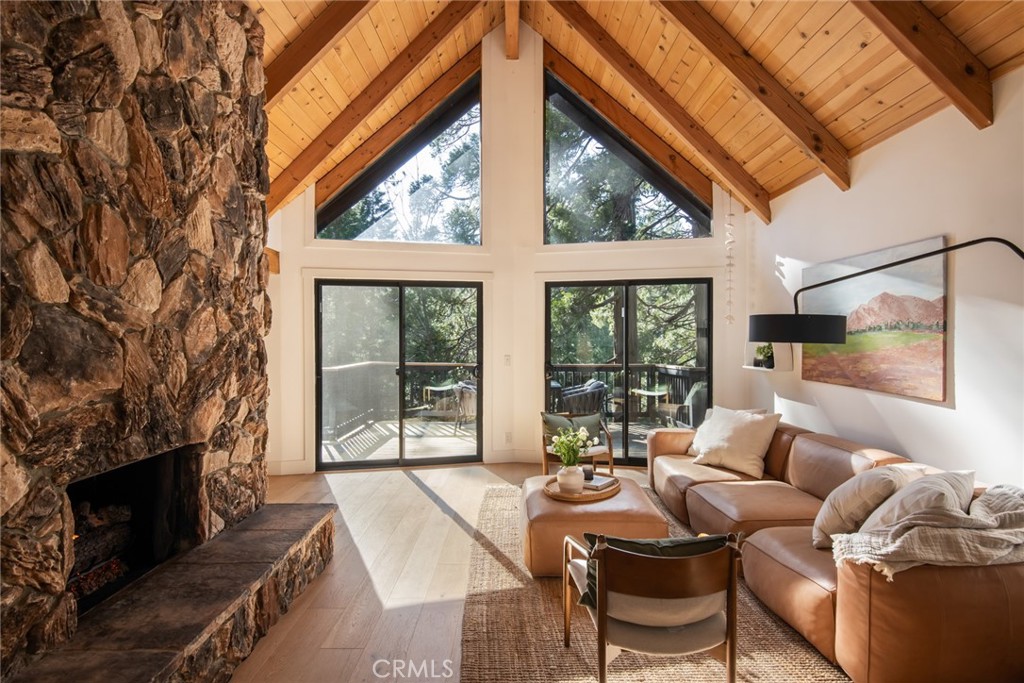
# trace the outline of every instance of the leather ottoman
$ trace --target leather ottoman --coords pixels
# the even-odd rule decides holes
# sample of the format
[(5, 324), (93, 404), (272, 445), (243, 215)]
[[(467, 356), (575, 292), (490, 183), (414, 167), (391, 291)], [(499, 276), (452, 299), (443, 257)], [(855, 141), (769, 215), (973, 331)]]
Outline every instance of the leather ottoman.
[(584, 532), (589, 532), (628, 538), (664, 538), (668, 536), (668, 522), (637, 483), (620, 477), (621, 490), (615, 496), (595, 502), (577, 503), (557, 501), (545, 494), (542, 488), (551, 477), (542, 475), (524, 480), (520, 525), (525, 565), (534, 577), (549, 576), (561, 576), (563, 544), (565, 535), (575, 535), (581, 538)]

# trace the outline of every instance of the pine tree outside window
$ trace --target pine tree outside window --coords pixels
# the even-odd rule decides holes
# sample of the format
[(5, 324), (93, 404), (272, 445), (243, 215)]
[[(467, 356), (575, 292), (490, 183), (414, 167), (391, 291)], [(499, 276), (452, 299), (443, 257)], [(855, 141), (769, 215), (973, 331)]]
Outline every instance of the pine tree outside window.
[(560, 81), (548, 74), (545, 80), (545, 244), (681, 239), (711, 236), (711, 208), (666, 172)]
[(317, 239), (480, 245), (480, 83), (478, 75), (472, 79), (357, 178), (317, 212)]

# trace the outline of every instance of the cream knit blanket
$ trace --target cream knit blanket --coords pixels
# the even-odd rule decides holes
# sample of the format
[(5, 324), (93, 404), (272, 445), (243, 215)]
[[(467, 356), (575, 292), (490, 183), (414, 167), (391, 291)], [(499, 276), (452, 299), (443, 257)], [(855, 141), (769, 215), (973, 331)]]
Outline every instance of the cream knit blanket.
[(859, 564), (871, 564), (891, 581), (894, 573), (922, 564), (945, 565), (950, 566), (1004, 564), (1024, 562), (1024, 489), (1009, 485), (996, 485), (988, 489), (972, 502), (967, 514), (960, 511), (927, 510), (909, 515), (894, 525), (863, 533), (833, 535), (833, 552), (837, 566), (847, 561)]

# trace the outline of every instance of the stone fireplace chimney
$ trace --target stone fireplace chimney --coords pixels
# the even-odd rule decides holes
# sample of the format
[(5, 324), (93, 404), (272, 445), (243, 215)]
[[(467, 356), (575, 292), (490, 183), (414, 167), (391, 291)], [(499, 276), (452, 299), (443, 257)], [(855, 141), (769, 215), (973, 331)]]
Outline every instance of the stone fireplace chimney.
[(4, 674), (27, 652), (41, 651), (69, 637), (76, 627), (77, 603), (66, 587), (74, 562), (74, 514), (66, 490), (71, 483), (181, 448), (177, 480), (194, 502), (185, 535), (201, 544), (264, 504), (267, 376), (263, 338), (268, 328), (265, 195), (268, 190), (262, 27), (243, 2), (139, 2), (66, 0), (2, 3), (0, 55), (0, 203), (2, 263), (0, 267), (0, 400), (2, 475), (2, 654)]

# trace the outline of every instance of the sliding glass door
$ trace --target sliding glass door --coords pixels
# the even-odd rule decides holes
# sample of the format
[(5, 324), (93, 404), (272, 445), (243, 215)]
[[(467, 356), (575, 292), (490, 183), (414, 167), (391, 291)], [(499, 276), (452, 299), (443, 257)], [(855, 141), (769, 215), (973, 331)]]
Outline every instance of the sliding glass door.
[(711, 282), (706, 279), (692, 280), (624, 281), (592, 283), (550, 283), (547, 288), (546, 353), (547, 371), (545, 381), (548, 410), (555, 412), (601, 412), (610, 428), (617, 458), (625, 464), (641, 464), (646, 456), (646, 431), (659, 426), (699, 426), (710, 400), (711, 334), (710, 324)]
[(316, 284), (317, 314), (317, 459), (319, 469), (480, 461), (481, 457), (481, 376), (479, 360), (482, 347), (481, 285), (475, 284), (321, 281)]

